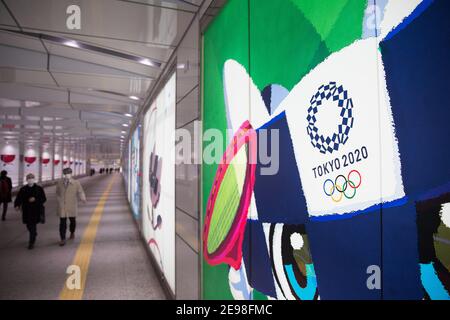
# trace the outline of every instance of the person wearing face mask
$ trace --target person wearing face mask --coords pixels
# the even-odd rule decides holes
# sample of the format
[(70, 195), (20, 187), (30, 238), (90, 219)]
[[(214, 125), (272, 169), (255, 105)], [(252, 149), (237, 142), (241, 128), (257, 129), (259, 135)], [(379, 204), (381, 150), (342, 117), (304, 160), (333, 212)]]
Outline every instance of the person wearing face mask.
[(70, 229), (70, 239), (74, 239), (76, 227), (76, 219), (78, 212), (78, 201), (80, 200), (84, 203), (86, 203), (86, 197), (83, 189), (79, 181), (72, 179), (72, 168), (65, 168), (63, 171), (63, 178), (58, 181), (56, 187), (56, 194), (58, 206), (57, 213), (60, 218), (59, 233), (60, 231), (60, 246), (64, 246), (66, 242), (67, 218), (70, 222), (69, 231)]
[(44, 211), (44, 204), (46, 201), (46, 196), (43, 188), (35, 183), (35, 176), (31, 173), (26, 176), (27, 184), (20, 189), (14, 203), (15, 208), (22, 211), (22, 221), (26, 225), (29, 232), (29, 240), (28, 249), (33, 249), (36, 240), (37, 232), (37, 224), (45, 221), (41, 221)]
[(12, 188), (12, 183), (11, 179), (7, 176), (7, 171), (3, 170), (2, 170), (0, 174), (0, 202), (3, 206), (2, 219), (2, 221), (5, 221), (8, 207), (8, 203), (12, 202), (12, 198), (11, 194)]

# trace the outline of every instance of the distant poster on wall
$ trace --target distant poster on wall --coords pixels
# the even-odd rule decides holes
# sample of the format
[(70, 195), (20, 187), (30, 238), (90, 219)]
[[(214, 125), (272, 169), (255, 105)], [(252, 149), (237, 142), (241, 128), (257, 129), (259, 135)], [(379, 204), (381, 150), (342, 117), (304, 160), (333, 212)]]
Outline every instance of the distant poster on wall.
[(62, 150), (61, 147), (57, 146), (56, 145), (56, 149), (53, 161), (54, 173), (54, 178), (57, 179), (61, 178), (62, 176), (63, 160), (61, 154), (62, 154)]
[(174, 74), (168, 81), (145, 115), (144, 121), (143, 180), (143, 209), (142, 216), (144, 236), (158, 264), (173, 292), (175, 292), (175, 175), (174, 157), (175, 115), (175, 107), (176, 79)]
[(13, 187), (18, 186), (19, 182), (19, 169), (18, 171), (20, 161), (19, 157), (18, 142), (8, 141), (2, 145), (0, 152), (0, 166), (1, 171), (5, 170), (8, 174), (12, 181)]
[(126, 154), (126, 156), (123, 162), (123, 172), (128, 201), (131, 205), (131, 187), (130, 183), (131, 179), (131, 167), (130, 169), (131, 163), (131, 140), (129, 140), (127, 145), (126, 145), (124, 154)]
[(44, 145), (43, 147), (43, 151), (41, 156), (42, 174), (42, 181), (48, 181), (52, 179), (53, 166), (54, 162), (49, 151), (49, 149), (48, 145)]
[(37, 144), (31, 143), (30, 144), (26, 144), (24, 153), (23, 158), (23, 180), (24, 184), (26, 181), (26, 177), (28, 174), (32, 174), (35, 176), (35, 180), (38, 181), (39, 177), (39, 156), (38, 158), (39, 153)]
[(130, 157), (130, 182), (129, 180), (130, 187), (130, 191), (131, 205), (134, 217), (139, 220), (140, 214), (140, 198), (141, 194), (140, 181), (140, 152), (140, 125), (134, 132), (131, 140)]

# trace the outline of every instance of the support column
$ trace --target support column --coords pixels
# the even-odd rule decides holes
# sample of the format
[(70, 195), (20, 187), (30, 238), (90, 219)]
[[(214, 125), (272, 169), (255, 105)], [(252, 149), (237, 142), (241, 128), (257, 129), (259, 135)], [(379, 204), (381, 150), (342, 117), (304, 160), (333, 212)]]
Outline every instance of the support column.
[(57, 167), (54, 162), (55, 160), (56, 149), (55, 144), (56, 144), (55, 139), (55, 138), (54, 134), (50, 145), (50, 154), (52, 165), (51, 181), (55, 180), (55, 168)]
[(41, 140), (42, 139), (39, 139), (37, 148), (39, 153), (37, 157), (38, 165), (38, 182), (42, 182), (42, 167), (43, 165), (42, 160), (43, 148), (43, 144)]
[(24, 164), (25, 166), (24, 157), (24, 150), (25, 150), (24, 146), (25, 142), (23, 140), (19, 139), (18, 143), (19, 155), (19, 159), (18, 166), (19, 164), (18, 171), (18, 184), (19, 186), (23, 186), (24, 178)]

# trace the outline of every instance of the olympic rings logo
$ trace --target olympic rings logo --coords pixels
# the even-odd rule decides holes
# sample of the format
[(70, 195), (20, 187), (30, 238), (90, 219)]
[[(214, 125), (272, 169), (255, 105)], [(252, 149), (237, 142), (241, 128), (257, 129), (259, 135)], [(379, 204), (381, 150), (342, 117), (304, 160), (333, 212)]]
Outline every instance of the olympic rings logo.
[[(323, 190), (326, 196), (331, 197), (333, 202), (340, 202), (344, 197), (348, 199), (353, 199), (356, 195), (357, 189), (361, 186), (362, 182), (362, 177), (358, 170), (353, 170), (348, 173), (347, 178), (343, 175), (338, 175), (334, 180), (330, 179), (325, 180), (323, 186)], [(356, 184), (355, 179), (357, 175), (359, 182)]]

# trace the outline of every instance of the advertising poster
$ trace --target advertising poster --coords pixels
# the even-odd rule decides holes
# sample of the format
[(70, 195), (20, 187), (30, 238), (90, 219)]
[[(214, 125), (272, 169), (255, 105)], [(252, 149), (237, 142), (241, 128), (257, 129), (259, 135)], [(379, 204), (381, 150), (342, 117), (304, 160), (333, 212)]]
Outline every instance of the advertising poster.
[(34, 174), (36, 182), (37, 181), (39, 181), (39, 156), (38, 145), (34, 143), (28, 143), (30, 144), (25, 144), (25, 149), (23, 157), (23, 183), (26, 183), (26, 175), (31, 173)]
[(141, 176), (140, 167), (140, 127), (139, 125), (132, 135), (130, 153), (130, 179), (129, 183), (130, 185), (130, 189), (131, 205), (134, 217), (139, 220), (140, 214), (140, 199), (141, 195), (140, 190), (140, 174)]
[[(223, 154), (228, 163), (203, 162), (203, 296), (207, 299), (286, 299), (290, 300), (333, 299), (450, 299), (450, 172), (448, 168), (450, 153), (448, 146), (450, 108), (438, 98), (445, 91), (449, 70), (449, 20), (445, 17), (446, 1), (387, 1), (229, 0), (204, 33), (204, 49), (203, 131), (219, 130), (224, 138)], [(203, 150), (210, 150), (210, 141), (204, 141)], [(280, 19), (269, 19), (275, 11)]]
[(18, 186), (19, 182), (19, 165), (20, 161), (19, 156), (19, 147), (17, 142), (13, 141), (5, 141), (1, 146), (0, 155), (1, 171), (5, 170), (10, 178), (11, 178), (13, 187)]
[(175, 170), (174, 162), (175, 156), (174, 140), (175, 134), (175, 100), (176, 78), (173, 74), (146, 113), (144, 118), (143, 183), (143, 207), (142, 218), (144, 235), (151, 250), (172, 291), (175, 292)]

